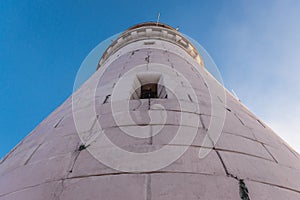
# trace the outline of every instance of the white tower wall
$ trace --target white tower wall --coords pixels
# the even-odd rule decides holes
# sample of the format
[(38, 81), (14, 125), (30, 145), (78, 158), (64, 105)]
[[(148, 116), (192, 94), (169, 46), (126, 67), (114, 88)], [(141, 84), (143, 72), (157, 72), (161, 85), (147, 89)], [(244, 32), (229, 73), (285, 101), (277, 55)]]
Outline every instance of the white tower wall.
[[(162, 200), (203, 199), (207, 200), (226, 199), (270, 199), (274, 200), (291, 199), (300, 199), (300, 156), (235, 98), (206, 71), (201, 57), (190, 42), (174, 29), (162, 24), (147, 23), (138, 25), (126, 31), (107, 49), (99, 63), (99, 68), (86, 83), (38, 126), (0, 162), (0, 200), (43, 200), (95, 199)], [(156, 82), (158, 98), (141, 99), (140, 86)], [(114, 145), (127, 152), (134, 152), (131, 156), (115, 149)], [(219, 125), (223, 125), (220, 134), (216, 134)], [(104, 143), (106, 137), (115, 145)], [(169, 159), (178, 154), (178, 159)], [(152, 152), (159, 152), (153, 156)]]

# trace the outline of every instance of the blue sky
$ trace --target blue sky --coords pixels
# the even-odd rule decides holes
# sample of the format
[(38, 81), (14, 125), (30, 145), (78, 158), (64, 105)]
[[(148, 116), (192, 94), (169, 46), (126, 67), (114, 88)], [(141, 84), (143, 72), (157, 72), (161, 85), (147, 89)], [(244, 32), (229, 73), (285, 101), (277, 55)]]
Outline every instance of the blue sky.
[(0, 2), (0, 85), (0, 131), (1, 135), (0, 146), (0, 157), (4, 156), (12, 148), (71, 94), (76, 73), (87, 54), (100, 42), (114, 34), (118, 33), (137, 23), (156, 20), (157, 13), (161, 11), (161, 21), (175, 27), (180, 26), (180, 31), (196, 39), (210, 53), (220, 70), (225, 84), (229, 90), (233, 89), (239, 97), (249, 108), (295, 148), (300, 152), (300, 128), (299, 124), (300, 114), (300, 86), (299, 82), (300, 68), (300, 0), (256, 0), (250, 1), (232, 0), (220, 1), (180, 0), (166, 1), (150, 0), (140, 1), (126, 0), (94, 1), (90, 0), (82, 1), (75, 0), (57, 1), (14, 0)]

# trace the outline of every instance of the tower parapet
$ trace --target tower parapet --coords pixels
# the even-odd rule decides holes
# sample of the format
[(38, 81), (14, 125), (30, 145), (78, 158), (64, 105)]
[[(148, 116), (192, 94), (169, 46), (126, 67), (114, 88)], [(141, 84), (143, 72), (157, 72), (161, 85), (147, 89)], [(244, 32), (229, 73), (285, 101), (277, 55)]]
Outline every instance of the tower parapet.
[(175, 44), (184, 50), (197, 62), (202, 66), (204, 66), (203, 60), (197, 50), (190, 41), (185, 38), (182, 34), (175, 29), (170, 26), (166, 25), (162, 23), (146, 22), (148, 23), (142, 23), (131, 27), (124, 32), (107, 48), (102, 57), (98, 65), (97, 69), (99, 69), (102, 64), (113, 54), (123, 47), (129, 44), (137, 41), (150, 39), (155, 40), (163, 40)]

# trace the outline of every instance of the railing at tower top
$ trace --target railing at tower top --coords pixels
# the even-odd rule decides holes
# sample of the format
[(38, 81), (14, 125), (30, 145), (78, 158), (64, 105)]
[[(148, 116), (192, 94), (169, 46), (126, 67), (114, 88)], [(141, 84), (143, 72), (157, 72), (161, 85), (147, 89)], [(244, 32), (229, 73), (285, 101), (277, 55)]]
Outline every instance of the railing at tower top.
[(177, 45), (187, 52), (192, 58), (202, 66), (204, 66), (203, 61), (201, 57), (195, 47), (184, 37), (180, 33), (174, 29), (172, 29), (160, 26), (150, 25), (146, 25), (142, 26), (136, 26), (127, 30), (123, 33), (114, 41), (112, 43), (106, 50), (103, 54), (97, 68), (98, 70), (102, 64), (113, 54), (126, 45), (140, 40), (151, 39), (157, 39), (164, 40)]

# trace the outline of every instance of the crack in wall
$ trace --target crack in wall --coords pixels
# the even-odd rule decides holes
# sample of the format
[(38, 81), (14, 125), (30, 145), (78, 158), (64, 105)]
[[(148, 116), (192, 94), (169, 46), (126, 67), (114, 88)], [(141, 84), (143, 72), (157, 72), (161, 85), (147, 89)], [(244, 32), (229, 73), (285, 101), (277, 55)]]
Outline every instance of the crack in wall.
[(249, 193), (248, 189), (243, 179), (239, 179), (239, 190), (240, 198), (243, 200), (250, 200)]
[(59, 187), (54, 193), (54, 199), (56, 200), (60, 200), (60, 198), (62, 194), (63, 193), (65, 188), (64, 183), (65, 179), (63, 179), (62, 178), (61, 183)]
[(71, 172), (72, 173), (75, 166), (77, 160), (81, 152), (82, 151), (86, 149), (89, 145), (85, 146), (84, 144), (80, 144), (76, 150), (74, 152), (74, 158), (72, 162), (70, 163), (72, 163), (69, 172), (68, 170), (67, 178)]
[[(112, 128), (125, 127), (138, 126), (144, 126), (153, 125), (153, 126), (157, 125), (162, 126), (160, 125), (176, 126), (178, 127), (178, 124), (167, 123), (163, 124), (159, 123), (152, 124), (146, 123), (135, 123), (137, 124), (132, 125), (134, 124), (129, 124), (127, 125), (125, 124), (121, 126), (114, 125), (107, 127), (102, 130), (104, 130)], [(183, 127), (189, 127), (196, 128), (196, 126), (192, 125), (180, 125)]]
[(243, 135), (239, 135), (238, 133), (233, 133), (226, 131), (224, 131), (224, 133), (232, 135), (239, 137), (241, 137), (255, 142), (263, 144), (263, 143), (257, 140), (258, 139), (252, 139), (254, 138), (247, 137)]
[[(187, 174), (196, 175), (215, 176), (219, 176), (215, 174), (204, 173), (186, 172), (181, 172), (161, 171), (154, 171), (152, 172), (119, 172), (103, 174), (94, 174), (78, 176), (70, 177), (66, 177), (61, 179), (55, 180), (47, 181), (34, 185), (25, 187), (21, 189), (0, 195), (0, 197), (6, 196), (15, 193), (23, 191), (32, 188), (40, 186), (40, 185), (49, 183), (53, 182), (70, 180), (75, 179), (79, 179), (93, 177), (110, 176), (129, 175), (136, 175), (134, 174), (142, 175), (147, 174), (145, 175), (158, 174)], [(283, 186), (265, 182), (257, 180), (255, 180), (247, 178), (247, 180), (254, 182), (279, 188), (298, 193), (300, 194), (300, 191), (292, 188), (290, 188)], [(238, 177), (228, 173), (228, 177), (232, 178), (239, 181), (242, 180), (244, 183), (244, 179), (239, 179)], [(62, 189), (66, 188), (65, 187), (62, 183)], [(62, 194), (57, 195), (58, 196)]]
[(273, 159), (277, 164), (278, 164), (277, 158), (276, 160), (275, 158), (267, 148), (265, 145), (266, 144), (261, 143), (263, 147), (267, 152)]
[[(96, 174), (80, 176), (70, 177), (65, 178), (57, 180), (47, 181), (34, 185), (23, 188), (19, 190), (14, 191), (4, 194), (0, 195), (0, 197), (6, 196), (11, 194), (19, 192), (45, 184), (58, 181), (62, 181), (74, 179), (88, 178), (90, 177), (109, 176), (127, 175), (142, 174), (188, 174), (200, 175), (211, 176), (216, 176), (216, 174), (197, 173), (191, 172), (178, 172), (160, 171), (156, 171), (154, 172), (147, 172), (133, 173), (121, 172), (102, 174)], [(275, 184), (265, 182), (256, 180), (250, 179), (247, 178), (247, 180), (258, 183), (283, 189), (300, 194), (300, 191), (295, 189)], [(237, 177), (231, 174), (229, 174), (228, 177), (233, 178), (236, 180), (243, 180), (244, 182), (244, 179), (240, 179)]]
[(148, 65), (150, 61), (150, 55), (147, 55), (147, 57), (145, 57), (145, 61), (146, 61)]
[(151, 200), (152, 198), (151, 183), (151, 174), (147, 174), (149, 175), (146, 175), (146, 198), (144, 199), (148, 200)]
[(75, 164), (80, 154), (80, 151), (79, 151), (75, 153), (75, 158), (74, 158), (69, 171), (68, 170), (68, 174), (72, 173), (74, 169)]
[(193, 103), (193, 99), (191, 97), (189, 93), (188, 96), (189, 100)]
[(226, 166), (219, 152), (217, 152), (219, 151), (214, 149), (216, 148), (213, 148), (217, 154), (218, 157), (220, 161), (227, 176), (229, 176), (230, 175)]
[[(153, 109), (155, 108), (151, 108), (149, 109), (154, 111), (161, 110), (162, 110), (174, 112), (179, 113), (186, 113), (198, 115), (202, 116), (200, 115), (211, 117), (211, 115), (207, 114), (202, 114), (204, 113), (197, 112), (196, 108), (195, 111), (183, 110), (176, 110), (176, 107), (175, 109), (169, 108), (165, 108), (163, 109), (161, 108), (162, 109), (158, 108)], [(192, 102), (184, 101), (190, 103)], [(193, 105), (195, 104), (194, 102)]]
[(262, 181), (251, 179), (249, 179), (250, 181), (263, 184), (266, 185), (276, 187), (283, 189), (289, 190), (290, 191), (295, 192), (300, 194), (300, 191), (299, 190), (287, 187), (275, 184)]
[[(76, 150), (74, 151), (75, 155), (73, 162), (69, 171), (69, 173), (72, 173), (77, 160), (80, 154), (80, 152), (84, 150), (89, 147), (91, 143), (93, 141), (95, 140), (93, 140), (91, 141), (90, 142), (90, 143), (86, 144), (80, 144), (80, 143), (79, 141), (78, 146)], [(96, 125), (98, 118), (99, 120), (99, 115), (97, 115), (96, 118), (91, 126), (91, 128), (87, 131), (91, 131), (94, 127)], [(91, 135), (88, 141), (91, 139), (92, 136)], [(67, 176), (69, 175), (68, 173)]]
[[(199, 148), (212, 149), (219, 152), (219, 151), (224, 152), (236, 153), (237, 154), (245, 155), (261, 159), (271, 162), (275, 162), (273, 160), (258, 156), (251, 154), (246, 153), (238, 151), (231, 150), (218, 148), (214, 147), (215, 146), (211, 147), (198, 145), (192, 145), (176, 144), (163, 143), (160, 145), (176, 146), (184, 146), (188, 147)], [(208, 135), (207, 135), (210, 140), (211, 140), (210, 136)]]
[(152, 99), (148, 98), (148, 110), (152, 109), (151, 108), (151, 100)]
[(24, 166), (28, 164), (28, 163), (36, 152), (40, 147), (42, 144), (41, 142), (33, 151), (30, 155), (26, 160), (24, 164)]
[(218, 96), (217, 97), (220, 102), (220, 103), (224, 104), (223, 100)]
[(109, 94), (108, 96), (107, 94), (102, 104), (108, 103), (109, 99), (111, 95)]
[(239, 118), (241, 117), (237, 117), (239, 116), (235, 113), (232, 114), (240, 121), (240, 123), (244, 126), (246, 126), (244, 122)]
[(212, 144), (213, 149), (214, 148), (217, 142), (216, 140), (216, 142), (212, 139), (210, 135), (206, 133), (206, 135), (209, 139)]
[(270, 159), (269, 159), (259, 156), (243, 152), (231, 150), (227, 149), (215, 148), (215, 150), (226, 152), (228, 152), (240, 154), (249, 156), (254, 157), (265, 160), (270, 161), (274, 161)]
[(250, 200), (249, 193), (248, 189), (243, 179), (240, 179), (236, 176), (230, 173), (227, 168), (224, 161), (223, 160), (219, 152), (214, 148), (213, 148), (217, 154), (224, 169), (227, 176), (236, 180), (239, 182), (239, 190), (240, 198), (243, 200)]
[(257, 139), (254, 133), (253, 133), (251, 128), (246, 125), (236, 113), (232, 112), (235, 117), (239, 120), (241, 124), (249, 130), (250, 130), (251, 133), (253, 137), (257, 140)]
[(54, 128), (57, 128), (61, 123), (64, 118), (63, 116), (55, 125)]
[(266, 126), (258, 119), (255, 120), (264, 128), (266, 128)]
[(29, 186), (22, 188), (21, 189), (9, 192), (8, 193), (0, 194), (0, 198), (3, 197), (14, 194), (15, 193), (21, 192), (32, 188), (37, 187), (41, 185), (57, 181), (55, 180), (51, 181), (48, 181), (34, 185)]
[(150, 134), (149, 141), (149, 145), (152, 145), (153, 143), (153, 135), (152, 130), (153, 132), (153, 128), (154, 127), (150, 126)]
[(115, 172), (103, 174), (96, 174), (84, 175), (69, 177), (65, 178), (65, 180), (78, 179), (93, 177), (113, 176), (131, 175), (142, 175), (159, 174), (181, 174), (198, 175), (213, 176), (217, 176), (216, 174), (210, 173), (212, 174), (206, 173), (198, 173), (194, 172), (178, 171), (152, 171), (148, 172), (148, 171), (146, 172)]
[(149, 68), (150, 58), (151, 50), (152, 49), (148, 48), (146, 53), (147, 55), (146, 59), (145, 57), (146, 65), (146, 69), (148, 72)]
[(206, 130), (208, 129), (206, 129), (201, 113), (199, 116), (202, 127)]

